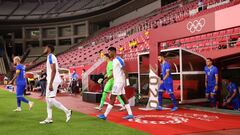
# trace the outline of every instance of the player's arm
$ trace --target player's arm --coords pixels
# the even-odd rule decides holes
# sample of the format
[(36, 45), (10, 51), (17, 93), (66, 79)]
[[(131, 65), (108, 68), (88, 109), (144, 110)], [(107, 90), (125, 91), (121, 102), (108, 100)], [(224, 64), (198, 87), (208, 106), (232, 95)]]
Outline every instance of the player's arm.
[(107, 74), (105, 74), (104, 80), (107, 81), (113, 78), (113, 72), (112, 74), (113, 71), (111, 69), (111, 74), (108, 78)]
[(168, 70), (167, 69), (166, 74), (163, 79), (163, 81), (167, 79), (168, 78), (170, 74), (170, 70)]
[(125, 66), (123, 66), (122, 69), (124, 72), (126, 78), (128, 78), (128, 73)]
[(163, 81), (167, 79), (170, 75), (170, 69), (171, 69), (169, 64), (166, 64), (166, 73), (164, 77), (163, 76)]
[(16, 79), (19, 75), (20, 74), (20, 70), (16, 70), (16, 72), (13, 78), (9, 83), (10, 84), (12, 84)]
[(205, 87), (207, 87), (207, 82), (208, 78), (206, 74), (205, 76)]
[(215, 75), (215, 80), (216, 82), (214, 90), (215, 89), (216, 92), (218, 89), (218, 81), (219, 79), (218, 74), (218, 70), (216, 68)]
[(44, 76), (38, 80), (44, 80), (46, 77), (46, 75), (42, 75)]
[(49, 86), (49, 90), (53, 90), (53, 86), (52, 85), (55, 78), (56, 72), (56, 65), (57, 64), (53, 63), (51, 64), (50, 65), (51, 69), (52, 73), (51, 71), (51, 76)]
[(226, 106), (228, 104), (227, 101), (228, 100), (230, 95), (228, 91), (228, 93), (226, 97), (225, 96), (222, 106)]
[(235, 97), (237, 93), (237, 89), (234, 89), (234, 93), (227, 99), (227, 103), (230, 103), (234, 97)]
[(104, 73), (104, 79), (107, 78), (107, 73)]
[(123, 66), (122, 69), (124, 72), (126, 79), (126, 85), (129, 86), (130, 84), (129, 78), (128, 77), (128, 73), (125, 66)]
[(218, 74), (215, 75), (216, 85), (218, 85), (218, 81), (219, 79)]

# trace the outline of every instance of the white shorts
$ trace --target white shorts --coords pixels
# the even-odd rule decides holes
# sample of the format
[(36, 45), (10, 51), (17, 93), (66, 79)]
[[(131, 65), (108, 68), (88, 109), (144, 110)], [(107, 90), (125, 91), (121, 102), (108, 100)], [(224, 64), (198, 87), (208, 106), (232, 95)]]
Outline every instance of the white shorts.
[(114, 83), (112, 90), (112, 95), (124, 95), (125, 93), (125, 83)]
[(58, 86), (62, 83), (60, 82), (54, 82), (53, 85), (53, 91), (50, 91), (49, 88), (49, 83), (47, 83), (46, 92), (46, 98), (51, 98), (56, 97), (57, 92), (58, 88)]

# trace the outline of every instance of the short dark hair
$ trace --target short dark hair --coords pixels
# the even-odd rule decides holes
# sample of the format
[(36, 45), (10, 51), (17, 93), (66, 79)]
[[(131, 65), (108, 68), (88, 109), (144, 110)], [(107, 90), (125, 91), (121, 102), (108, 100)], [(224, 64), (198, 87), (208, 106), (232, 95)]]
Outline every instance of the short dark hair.
[(53, 53), (55, 49), (56, 48), (52, 45), (46, 45), (46, 47), (50, 48), (51, 52)]
[(111, 51), (115, 51), (115, 53), (117, 49), (114, 47), (109, 47), (108, 50)]
[(213, 59), (211, 58), (206, 58), (206, 60), (211, 60), (209, 61), (213, 62)]
[(166, 53), (160, 52), (159, 52), (158, 56), (165, 57), (166, 57)]
[(105, 53), (104, 56), (110, 58), (110, 55), (107, 53)]
[(225, 76), (224, 78), (223, 76), (223, 81), (224, 79), (230, 81), (228, 82), (233, 82), (233, 78), (229, 76)]

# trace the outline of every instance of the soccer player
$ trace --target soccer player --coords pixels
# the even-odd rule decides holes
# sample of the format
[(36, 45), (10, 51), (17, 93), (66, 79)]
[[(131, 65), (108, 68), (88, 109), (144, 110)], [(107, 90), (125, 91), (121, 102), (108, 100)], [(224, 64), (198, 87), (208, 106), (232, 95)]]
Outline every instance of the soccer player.
[(228, 92), (228, 94), (224, 100), (223, 106), (226, 106), (227, 104), (231, 104), (233, 105), (233, 109), (235, 110), (239, 110), (240, 108), (240, 97), (237, 85), (231, 81), (232, 80), (225, 78), (227, 79), (223, 79), (223, 81), (226, 85), (226, 88)]
[(178, 109), (177, 104), (177, 102), (174, 94), (173, 87), (173, 82), (171, 74), (171, 69), (170, 64), (166, 61), (163, 53), (161, 53), (158, 57), (159, 62), (161, 63), (162, 77), (162, 82), (161, 80), (160, 85), (158, 91), (158, 105), (157, 110), (161, 111), (162, 109), (162, 100), (163, 92), (166, 91), (169, 95), (172, 101), (174, 106), (173, 107), (171, 110), (172, 111), (176, 111)]
[(206, 89), (205, 93), (206, 99), (207, 97), (210, 102), (210, 105), (214, 107), (216, 106), (216, 92), (218, 89), (218, 71), (217, 66), (216, 68), (213, 64), (213, 60), (211, 58), (207, 58), (206, 61), (206, 65), (204, 69), (205, 73), (205, 85)]
[(125, 117), (122, 118), (127, 119), (133, 119), (134, 117), (128, 101), (125, 95), (125, 91), (124, 87), (126, 86), (126, 77), (128, 77), (125, 68), (124, 60), (120, 57), (116, 55), (116, 48), (114, 47), (110, 47), (108, 50), (109, 55), (113, 60), (113, 75), (112, 75), (108, 77), (107, 76), (107, 80), (110, 80), (112, 77), (114, 80), (114, 82), (112, 91), (110, 99), (110, 103), (108, 105), (106, 110), (104, 114), (98, 115), (98, 118), (105, 120), (106, 120), (108, 115), (113, 107), (115, 101), (117, 96), (120, 96), (123, 100), (125, 105), (126, 111), (127, 109), (128, 115)]
[[(104, 85), (104, 89), (102, 95), (101, 101), (99, 106), (95, 108), (100, 111), (101, 111), (105, 101), (108, 93), (112, 91), (112, 88), (114, 83), (114, 79), (112, 78), (108, 79), (107, 78), (111, 76), (112, 76), (113, 68), (113, 63), (110, 59), (110, 58), (109, 54), (104, 54), (104, 58), (107, 63), (106, 73), (105, 75), (105, 79), (107, 79), (105, 86)], [(117, 97), (120, 102), (122, 106), (123, 107), (119, 110), (121, 111), (125, 109), (124, 105), (124, 101), (122, 100), (120, 96), (117, 96)]]
[(55, 98), (57, 93), (58, 87), (61, 83), (62, 80), (61, 79), (58, 70), (59, 69), (57, 59), (53, 53), (55, 49), (54, 46), (50, 45), (47, 45), (45, 48), (43, 53), (47, 55), (47, 61), (46, 65), (47, 75), (47, 84), (46, 93), (47, 111), (47, 118), (43, 121), (40, 122), (40, 124), (48, 124), (53, 122), (52, 117), (52, 107), (54, 106), (61, 110), (65, 112), (66, 116), (66, 121), (67, 123), (70, 119), (72, 114), (72, 111), (67, 109), (67, 108), (58, 101)]
[(21, 60), (20, 57), (16, 56), (17, 57), (14, 57), (13, 61), (16, 66), (16, 73), (12, 80), (8, 83), (11, 84), (16, 80), (16, 89), (17, 105), (17, 109), (13, 110), (16, 112), (20, 112), (21, 110), (21, 102), (27, 103), (29, 106), (29, 110), (31, 110), (34, 104), (35, 103), (31, 102), (24, 98), (24, 93), (26, 86), (25, 70), (25, 66), (20, 63)]

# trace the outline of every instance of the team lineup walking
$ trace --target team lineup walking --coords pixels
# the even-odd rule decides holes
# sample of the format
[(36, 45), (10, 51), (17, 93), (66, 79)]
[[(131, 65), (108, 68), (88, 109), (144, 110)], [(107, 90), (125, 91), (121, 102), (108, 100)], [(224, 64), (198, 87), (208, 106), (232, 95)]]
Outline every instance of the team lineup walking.
[[(112, 71), (113, 73), (113, 62), (112, 62), (109, 54), (105, 54), (104, 57), (104, 58), (106, 61), (107, 62), (106, 73), (104, 77), (104, 79), (105, 79), (107, 80), (103, 80), (106, 82), (104, 88), (102, 95), (101, 101), (99, 106), (95, 108), (100, 111), (101, 111), (106, 99), (108, 93), (109, 94), (111, 92), (114, 84), (114, 80), (112, 76), (113, 75)], [(122, 106), (120, 109), (120, 111), (125, 109), (124, 104), (124, 102), (120, 96), (117, 96), (117, 97), (119, 101)]]
[(240, 0), (0, 0), (0, 135), (7, 135), (153, 135), (240, 135), (240, 40)]

